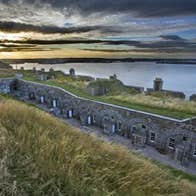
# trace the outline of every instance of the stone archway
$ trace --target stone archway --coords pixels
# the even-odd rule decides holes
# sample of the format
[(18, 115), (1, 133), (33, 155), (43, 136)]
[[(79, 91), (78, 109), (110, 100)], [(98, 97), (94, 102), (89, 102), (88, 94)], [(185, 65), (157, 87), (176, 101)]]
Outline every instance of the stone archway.
[(12, 93), (16, 91), (18, 91), (19, 87), (19, 83), (18, 80), (13, 80), (10, 84), (10, 90)]
[(106, 134), (114, 134), (118, 132), (119, 128), (119, 124), (121, 124), (122, 126), (123, 119), (121, 115), (122, 114), (120, 114), (116, 111), (109, 109), (108, 110), (104, 110), (100, 111), (101, 121), (101, 127), (103, 128), (103, 132)]
[(36, 99), (35, 92), (29, 92), (28, 96), (30, 100), (35, 100)]
[(130, 139), (131, 139), (132, 144), (139, 147), (144, 147), (147, 142), (149, 127), (149, 123), (146, 119), (138, 118), (134, 118), (130, 120), (129, 120), (128, 124), (128, 128), (126, 136)]

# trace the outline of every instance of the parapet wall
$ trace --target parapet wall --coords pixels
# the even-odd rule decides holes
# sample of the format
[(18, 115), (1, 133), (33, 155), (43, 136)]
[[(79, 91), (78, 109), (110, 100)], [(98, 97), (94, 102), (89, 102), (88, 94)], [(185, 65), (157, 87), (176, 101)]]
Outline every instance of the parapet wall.
[(8, 83), (10, 86), (10, 93), (22, 100), (27, 101), (29, 100), (37, 104), (42, 104), (50, 108), (53, 113), (64, 118), (75, 118), (81, 121), (81, 124), (88, 126), (92, 125), (101, 127), (104, 133), (109, 134), (117, 134), (129, 138), (131, 143), (136, 146), (143, 147), (146, 145), (151, 145), (161, 152), (170, 154), (173, 158), (178, 160), (183, 164), (188, 164), (189, 161), (195, 161), (196, 157), (195, 153), (196, 147), (196, 128), (194, 123), (193, 125), (191, 119), (184, 120), (180, 120), (158, 115), (135, 110), (91, 100), (81, 98), (61, 88), (22, 80), (14, 80)]

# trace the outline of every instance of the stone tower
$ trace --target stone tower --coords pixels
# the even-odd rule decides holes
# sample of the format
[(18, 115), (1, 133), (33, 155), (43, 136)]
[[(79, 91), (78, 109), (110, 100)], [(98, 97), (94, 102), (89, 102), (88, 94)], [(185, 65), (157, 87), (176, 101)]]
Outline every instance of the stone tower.
[(153, 90), (156, 91), (162, 91), (163, 89), (163, 80), (160, 78), (155, 78), (154, 83)]

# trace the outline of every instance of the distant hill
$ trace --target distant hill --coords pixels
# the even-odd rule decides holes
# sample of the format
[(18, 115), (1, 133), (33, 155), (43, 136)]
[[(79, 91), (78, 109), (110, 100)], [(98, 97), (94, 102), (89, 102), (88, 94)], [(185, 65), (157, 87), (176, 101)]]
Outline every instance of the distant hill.
[(12, 69), (12, 67), (8, 64), (1, 61), (0, 62), (0, 68), (3, 69)]
[(179, 64), (196, 64), (196, 59), (170, 59), (152, 58), (40, 58), (42, 59), (37, 58), (35, 59), (4, 59), (3, 61), (7, 63), (14, 64), (31, 63), (50, 64), (72, 63), (106, 63), (125, 62), (153, 62), (160, 63)]

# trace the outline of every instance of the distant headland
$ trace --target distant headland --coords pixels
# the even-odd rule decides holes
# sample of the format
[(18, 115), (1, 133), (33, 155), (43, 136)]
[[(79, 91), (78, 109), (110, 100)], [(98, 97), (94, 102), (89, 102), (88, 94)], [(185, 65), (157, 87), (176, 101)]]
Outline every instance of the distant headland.
[(126, 62), (150, 62), (170, 64), (196, 64), (196, 59), (173, 59), (175, 58), (170, 59), (152, 58), (110, 58), (47, 58), (49, 59), (43, 58), (38, 58), (34, 59), (5, 59), (1, 60), (5, 63), (12, 64), (32, 63), (51, 64), (70, 63), (107, 63)]

